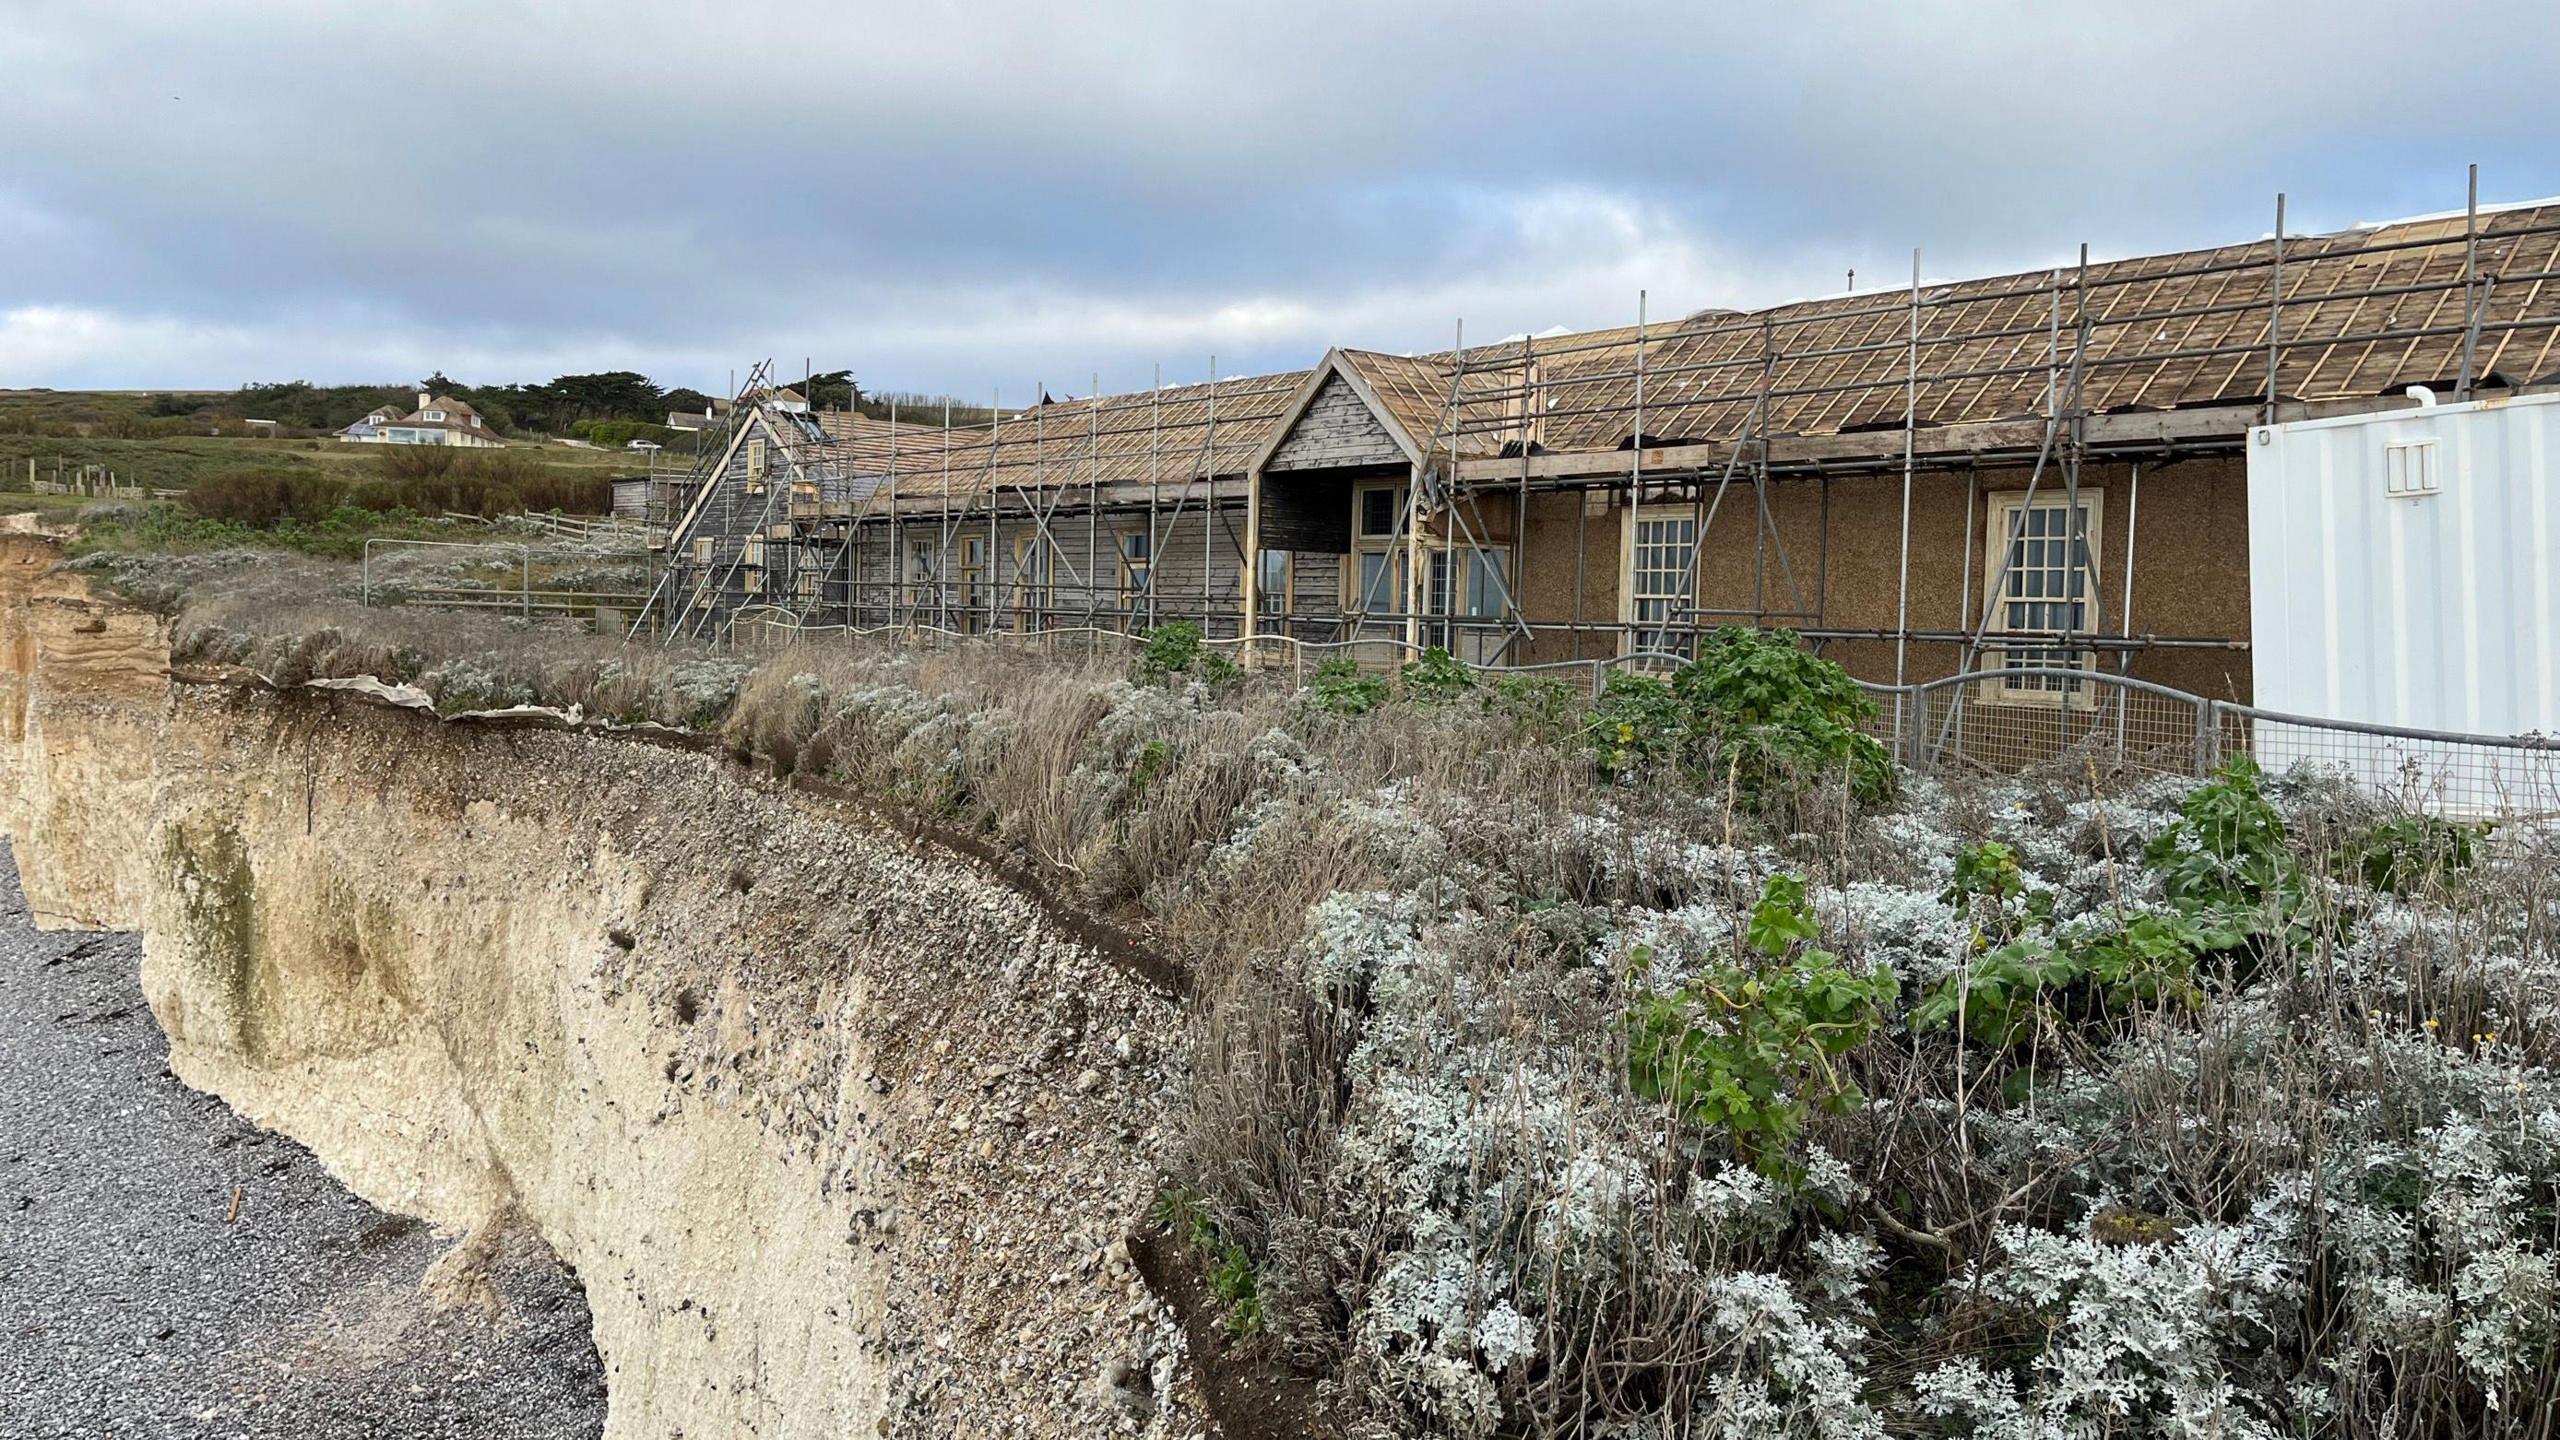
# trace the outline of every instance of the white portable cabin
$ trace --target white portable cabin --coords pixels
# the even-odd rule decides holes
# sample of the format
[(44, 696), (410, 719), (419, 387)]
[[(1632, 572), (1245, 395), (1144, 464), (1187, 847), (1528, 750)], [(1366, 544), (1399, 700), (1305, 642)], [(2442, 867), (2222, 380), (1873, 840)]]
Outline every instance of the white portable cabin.
[[(2250, 434), (2247, 464), (2254, 703), (2264, 709), (2334, 720), (2485, 736), (2560, 735), (2560, 575), (2560, 394), (2441, 404), (2419, 389), (2415, 406), (2259, 427)], [(2288, 756), (2334, 760), (2376, 784), (2470, 790), (2473, 805), (2519, 780), (2538, 790), (2556, 757), (2323, 732), (2257, 721), (2257, 753), (2273, 768)]]

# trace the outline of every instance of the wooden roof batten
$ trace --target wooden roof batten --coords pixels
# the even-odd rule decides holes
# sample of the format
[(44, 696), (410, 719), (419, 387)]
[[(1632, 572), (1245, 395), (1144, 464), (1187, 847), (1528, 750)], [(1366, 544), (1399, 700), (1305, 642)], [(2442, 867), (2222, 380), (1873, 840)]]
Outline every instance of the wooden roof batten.
[[(1921, 287), (1916, 308), (1908, 287), (1677, 323), (1642, 344), (1643, 440), (1636, 439), (1637, 343), (1631, 330), (1562, 336), (1536, 341), (1537, 377), (1510, 357), (1469, 350), (1457, 363), (1518, 375), (1507, 388), (1480, 392), (1479, 418), (1458, 427), (1518, 445), (1523, 408), (1549, 429), (1531, 464), (1487, 461), (1460, 448), (1461, 480), (1490, 482), (1625, 473), (1637, 448), (1647, 471), (1719, 458), (1745, 435), (1753, 406), (1767, 404), (1772, 467), (1837, 468), (1858, 460), (1899, 465), (1906, 427), (1921, 433), (1917, 454), (1972, 456), (2017, 445), (2004, 429), (2039, 416), (2056, 367), (2079, 362), (2078, 406), (2093, 444), (2233, 444), (2258, 419), (2344, 405), (2366, 408), (2410, 384), (2520, 386), (2547, 379), (2560, 317), (2550, 280), (2560, 277), (2560, 203), (2534, 202), (2446, 225), (2441, 218), (2090, 265), (2085, 278), (2075, 269)], [(2058, 305), (2074, 313), (2060, 345), (2048, 314)], [(2147, 424), (2134, 417), (2166, 413), (2194, 417), (2188, 424)], [(1769, 337), (1783, 330), (1792, 339), (1764, 354)]]
[(1106, 491), (1235, 479), (1269, 462), (1328, 379), (1341, 377), (1414, 464), (1451, 457), (1458, 483), (1614, 483), (1612, 477), (1723, 463), (1737, 445), (1764, 446), (1771, 474), (1901, 464), (1907, 430), (1915, 458), (1932, 464), (2035, 449), (2059, 370), (2076, 361), (2075, 408), (2092, 447), (2199, 448), (2237, 443), (2254, 418), (2381, 402), (2411, 384), (2524, 387), (2560, 379), (2560, 200), (2487, 207), (2372, 226), (1950, 282), (1841, 295), (1744, 311), (1700, 309), (1677, 321), (1508, 340), (1411, 356), (1336, 347), (1309, 369), (1043, 403), (985, 427), (955, 430), (819, 415), (856, 471), (950, 476), (951, 504), (986, 504), (997, 492)]

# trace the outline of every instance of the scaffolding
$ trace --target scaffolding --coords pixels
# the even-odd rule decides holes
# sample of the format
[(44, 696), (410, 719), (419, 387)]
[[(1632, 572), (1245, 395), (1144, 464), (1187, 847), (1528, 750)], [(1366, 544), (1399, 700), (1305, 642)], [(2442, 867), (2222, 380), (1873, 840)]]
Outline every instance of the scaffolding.
[[(2240, 452), (2253, 425), (2390, 403), (2405, 388), (2519, 392), (2560, 379), (2560, 203), (2482, 208), (2475, 166), (2462, 210), (2323, 236), (2289, 235), (2279, 195), (2272, 234), (2247, 244), (2093, 265), (2089, 257), (2029, 275), (1930, 285), (1914, 250), (1909, 287), (1654, 323), (1641, 296), (1631, 328), (1503, 341), (1415, 357), (1336, 351), (1311, 372), (1222, 378), (1131, 394), (1036, 402), (969, 427), (833, 413), (797, 421), (754, 403), (771, 370), (761, 366), (733, 402), (727, 428), (676, 494), (689, 510), (667, 529), (678, 548), (718, 532), (709, 553), (672, 553), (662, 601), (669, 634), (715, 635), (744, 604), (780, 605), (803, 625), (1141, 629), (1183, 618), (1215, 637), (1388, 640), (1405, 653), (1471, 636), (1480, 658), (1524, 661), (1540, 646), (1680, 654), (1714, 624), (1790, 627), (1813, 642), (1889, 642), (1894, 684), (1905, 684), (1911, 646), (1953, 646), (1963, 674), (1990, 658), (2112, 657), (2120, 673), (2138, 651), (2240, 648), (2232, 636), (2137, 634), (2132, 622), (2142, 466)], [(2059, 493), (2077, 518), (2085, 465), (2132, 467), (2122, 592), (2105, 594), (2094, 551), (2086, 556), (2088, 619), (2057, 631), (1999, 628), (2008, 547), (1976, 596), (1967, 562), (1955, 627), (1913, 623), (1913, 488), (1923, 474), (1964, 474), (1966, 543), (1972, 544), (1982, 471), (2024, 471), (2026, 499)], [(1346, 578), (1339, 607), (1301, 614), (1294, 595), (1265, 596), (1266, 459), (1330, 374), (1347, 375), (1408, 456), (1386, 552), (1403, 556), (1392, 606)], [(1834, 482), (1900, 480), (1891, 624), (1835, 625), (1827, 612)], [(1622, 583), (1610, 613), (1591, 614), (1589, 518), (1630, 506), (1687, 508), (1667, 603), (1637, 614)], [(1573, 496), (1569, 603), (1531, 614), (1531, 503)], [(1701, 603), (1709, 542), (1748, 524), (1748, 604)], [(767, 427), (789, 485), (723, 484), (748, 425)], [(1775, 489), (1818, 487), (1819, 523), (1803, 554), (1772, 511)], [(1484, 586), (1462, 583), (1457, 558), (1481, 556)]]

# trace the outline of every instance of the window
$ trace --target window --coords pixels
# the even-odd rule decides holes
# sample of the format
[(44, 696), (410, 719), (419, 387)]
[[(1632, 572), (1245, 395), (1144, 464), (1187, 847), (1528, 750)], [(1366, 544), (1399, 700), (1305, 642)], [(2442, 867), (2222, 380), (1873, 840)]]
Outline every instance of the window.
[(986, 578), (986, 564), (989, 548), (988, 538), (981, 535), (962, 536), (960, 547), (960, 569), (956, 607), (961, 612), (963, 630), (974, 631), (977, 627), (977, 608), (981, 588)]
[(1403, 609), (1407, 561), (1401, 549), (1395, 551), (1371, 550), (1358, 553), (1354, 584), (1345, 608), (1374, 615), (1398, 615)]
[(1257, 577), (1256, 614), (1284, 617), (1291, 610), (1291, 590), (1294, 572), (1294, 552), (1282, 550), (1265, 550), (1260, 552)]
[(1626, 598), (1622, 619), (1635, 628), (1628, 636), (1631, 649), (1664, 650), (1687, 655), (1694, 644), (1697, 624), (1694, 601), (1697, 560), (1697, 512), (1694, 504), (1639, 506), (1630, 512), (1627, 536)]
[(714, 559), (716, 539), (710, 536), (698, 536), (692, 540), (692, 561), (698, 565), (710, 565)]
[(1464, 618), (1477, 619), (1499, 618), (1503, 614), (1505, 597), (1508, 592), (1508, 552), (1488, 549), (1471, 549), (1467, 551), (1457, 614)]
[(1055, 552), (1049, 542), (1036, 534), (1017, 539), (1014, 556), (1014, 616), (1016, 629), (1027, 632), (1042, 628), (1049, 620), (1054, 601)]
[(1344, 610), (1380, 616), (1401, 615), (1406, 607), (1407, 560), (1398, 536), (1404, 503), (1404, 486), (1397, 484), (1357, 486), (1354, 493), (1354, 563), (1344, 570)]
[(1120, 533), (1117, 538), (1119, 561), (1119, 590), (1123, 608), (1132, 614), (1144, 607), (1151, 585), (1152, 571), (1153, 535), (1150, 529)]
[[(2023, 493), (1991, 497), (1984, 562), (1986, 592), (1996, 597), (1991, 629), (2001, 634), (2089, 634), (2099, 620), (2094, 562), (2103, 500), (2101, 493), (2083, 488), (2076, 508), (2064, 497), (2039, 494), (2031, 506)], [(2086, 683), (2071, 675), (2006, 674), (1987, 684), (1985, 699), (2004, 703), (2087, 704), (2094, 699)], [(1984, 667), (1994, 672), (2049, 668), (2084, 670), (2094, 666), (2094, 652), (2078, 648), (2014, 645), (1984, 652)]]
[(446, 412), (440, 409), (431, 409), (421, 411), (418, 418), (423, 421), (434, 422), (443, 422), (446, 418)]
[(1401, 502), (1400, 487), (1393, 485), (1360, 488), (1356, 498), (1356, 538), (1362, 540), (1390, 540), (1397, 532)]
[(747, 488), (750, 493), (763, 493), (768, 469), (767, 441), (763, 436), (750, 437), (746, 445), (746, 472), (748, 483)]

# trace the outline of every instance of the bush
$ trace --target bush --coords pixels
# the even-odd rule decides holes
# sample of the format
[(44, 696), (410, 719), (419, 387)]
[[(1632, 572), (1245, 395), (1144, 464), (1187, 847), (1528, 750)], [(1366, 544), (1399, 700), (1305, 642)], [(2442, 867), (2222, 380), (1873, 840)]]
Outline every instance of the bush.
[(2404, 896), (2428, 877), (2440, 877), (2471, 868), (2476, 861), (2480, 828), (2421, 814), (2376, 823), (2352, 844), (2350, 857), (2354, 876), (2373, 889)]
[(257, 529), (272, 529), (286, 521), (314, 522), (338, 509), (347, 499), (347, 487), (337, 480), (305, 471), (269, 468), (226, 471), (197, 484), (184, 499), (189, 509), (206, 518)]
[(1765, 801), (1780, 787), (1829, 774), (1843, 774), (1856, 799), (1872, 805), (1890, 799), (1895, 784), (1889, 754), (1881, 743), (1857, 728), (1875, 717), (1876, 709), (1841, 667), (1801, 649), (1793, 633), (1724, 626), (1707, 637), (1698, 660), (1676, 672), (1671, 685), (1679, 700), (1715, 734), (1719, 767), (1732, 771), (1743, 793)]
[(1217, 689), (1241, 679), (1242, 668), (1231, 658), (1206, 648), (1201, 627), (1196, 622), (1176, 621), (1155, 627), (1146, 634), (1137, 669), (1140, 680), (1162, 684), (1176, 677), (1196, 679)]
[(1664, 679), (1622, 672), (1612, 673), (1585, 726), (1601, 773), (1616, 780), (1649, 771), (1678, 772), (1703, 789), (1734, 788), (1741, 800), (1764, 813), (1795, 792), (1832, 777), (1841, 778), (1856, 801), (1872, 805), (1891, 799), (1895, 781), (1889, 751), (1859, 728), (1876, 710), (1839, 666), (1799, 649), (1793, 634), (1724, 627), (1708, 637), (1698, 658)]
[(610, 482), (600, 477), (562, 471), (535, 463), (514, 450), (484, 450), (442, 446), (385, 446), (377, 461), (378, 477), (356, 486), (348, 502), (379, 513), (402, 509), (428, 515), (455, 513), (487, 518), (528, 511), (579, 514), (608, 514), (611, 506)]
[[(1859, 1091), (1832, 1062), (1873, 1037), (1900, 991), (1894, 971), (1880, 965), (1864, 975), (1846, 967), (1835, 953), (1807, 946), (1789, 962), (1770, 965), (1740, 960), (1709, 970), (1670, 994), (1647, 998), (1630, 1012), (1629, 1079), (1641, 1096), (1670, 1100), (1697, 1122), (1729, 1134), (1739, 1158), (1772, 1176), (1790, 1172), (1789, 1148), (1814, 1109), (1845, 1113), (1860, 1101)], [(1764, 961), (1777, 962), (1817, 934), (1801, 876), (1772, 875), (1748, 919), (1746, 942)], [(1633, 960), (1639, 971), (1650, 962), (1651, 952), (1639, 947)]]
[(1496, 713), (1515, 720), (1532, 733), (1545, 737), (1561, 738), (1571, 734), (1583, 705), (1574, 687), (1550, 675), (1514, 673), (1501, 677), (1487, 694), (1487, 705)]
[(1430, 647), (1418, 658), (1401, 666), (1400, 677), (1406, 698), (1424, 704), (1446, 703), (1469, 693), (1476, 687), (1473, 672), (1442, 647)]
[(1382, 678), (1362, 674), (1355, 662), (1346, 657), (1337, 657), (1321, 663), (1310, 676), (1307, 693), (1309, 703), (1322, 712), (1347, 717), (1367, 714), (1385, 704), (1389, 695), (1388, 683)]

